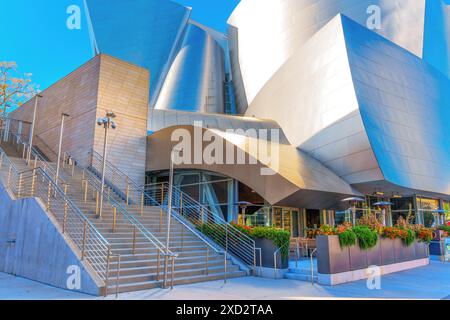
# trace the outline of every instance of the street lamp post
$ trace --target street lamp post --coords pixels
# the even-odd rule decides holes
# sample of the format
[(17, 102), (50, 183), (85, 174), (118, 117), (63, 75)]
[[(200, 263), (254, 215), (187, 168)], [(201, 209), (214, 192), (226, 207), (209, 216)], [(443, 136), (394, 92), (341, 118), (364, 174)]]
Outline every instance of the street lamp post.
[(105, 130), (104, 140), (103, 153), (103, 160), (102, 173), (101, 186), (100, 203), (99, 214), (99, 218), (103, 217), (102, 216), (103, 204), (103, 196), (105, 183), (106, 163), (107, 152), (108, 136), (108, 130), (109, 128), (114, 129), (116, 129), (116, 123), (112, 120), (117, 116), (112, 112), (107, 112), (105, 117), (97, 119), (97, 123), (99, 126), (103, 126)]
[(33, 114), (32, 122), (30, 131), (29, 144), (29, 148), (27, 156), (27, 162), (26, 160), (27, 165), (29, 165), (31, 157), (31, 150), (33, 146), (33, 141), (35, 126), (37, 111), (38, 102), (38, 98), (42, 98), (43, 96), (39, 94), (38, 93), (35, 97), (35, 100)]
[[(58, 150), (57, 167), (56, 171), (55, 184), (58, 185), (59, 176), (60, 168), (61, 155), (62, 147), (62, 143), (64, 127), (64, 123), (65, 117), (66, 117), (70, 116), (66, 113), (62, 113), (61, 116), (61, 124), (60, 133)], [(64, 158), (63, 161), (65, 160)]]

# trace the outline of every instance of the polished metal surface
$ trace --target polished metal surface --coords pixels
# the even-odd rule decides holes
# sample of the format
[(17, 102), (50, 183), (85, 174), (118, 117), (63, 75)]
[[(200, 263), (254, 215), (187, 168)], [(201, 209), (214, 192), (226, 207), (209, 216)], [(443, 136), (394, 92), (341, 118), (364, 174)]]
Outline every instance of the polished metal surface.
[(343, 18), (344, 27), (351, 71), (360, 111), (369, 141), (385, 180), (404, 187), (450, 195), (450, 80), (424, 61), (364, 28), (358, 27), (351, 19)]
[(276, 120), (292, 144), (310, 154), (351, 184), (356, 185), (366, 193), (373, 193), (364, 184), (372, 186), (378, 181), (387, 181), (387, 186), (396, 185), (413, 193), (433, 194), (437, 197), (450, 194), (450, 112), (449, 79), (418, 57), (344, 16), (337, 16), (317, 33), (295, 54), (276, 73), (257, 96), (247, 111), (247, 115)]
[(85, 0), (86, 6), (88, 10), (94, 38), (92, 41), (97, 52), (109, 54), (120, 59), (140, 66), (149, 69), (151, 73), (151, 85), (150, 91), (152, 100), (158, 95), (158, 91), (175, 56), (176, 46), (180, 40), (185, 27), (190, 17), (190, 9), (168, 0), (134, 0), (130, 1), (116, 0)]
[(239, 113), (244, 113), (247, 107), (270, 78), (286, 61), (291, 55), (328, 22), (339, 13), (347, 15), (359, 23), (365, 26), (372, 13), (367, 13), (369, 5), (377, 5), (381, 10), (381, 29), (375, 31), (417, 55), (422, 56), (424, 22), (425, 0), (243, 0), (232, 14), (228, 22), (231, 27), (229, 34), (233, 76)]
[(225, 79), (224, 60), (224, 53), (222, 48), (216, 40), (204, 29), (200, 26), (195, 24), (189, 23), (186, 28), (186, 33), (180, 48), (174, 60), (163, 85), (154, 109), (167, 110), (179, 110), (197, 112), (201, 112), (222, 113), (224, 109), (224, 83)]
[(89, 21), (91, 40), (95, 53), (106, 53), (130, 63), (149, 69), (151, 75), (150, 98), (150, 106), (157, 109), (223, 113), (225, 98), (224, 92), (225, 70), (225, 64), (223, 44), (225, 37), (217, 32), (202, 26), (190, 20), (191, 9), (168, 0), (85, 0)]
[[(271, 204), (295, 207), (316, 208), (335, 208), (341, 206), (341, 199), (347, 196), (361, 195), (346, 182), (315, 159), (287, 143), (276, 143), (279, 151), (279, 162), (277, 166), (267, 162), (261, 157), (261, 153), (248, 147), (262, 137), (251, 137), (244, 135), (226, 133), (222, 130), (211, 128), (203, 128), (202, 132), (214, 136), (214, 141), (224, 139), (224, 154), (231, 151), (227, 147), (232, 146), (234, 156), (239, 150), (245, 152), (247, 158), (256, 158), (257, 163), (234, 164), (218, 163), (209, 164), (202, 162), (196, 165), (192, 159), (189, 163), (182, 163), (177, 165), (177, 169), (196, 169), (217, 172), (240, 181), (262, 196)], [(169, 165), (169, 158), (171, 147), (174, 143), (172, 139), (173, 131), (179, 129), (188, 131), (194, 137), (194, 125), (179, 125), (165, 128), (154, 133), (148, 137), (147, 171), (167, 170)], [(261, 175), (261, 169), (269, 168), (275, 172), (271, 175)], [(268, 141), (268, 148), (272, 148), (276, 141)], [(200, 150), (206, 150), (208, 143), (204, 142)], [(193, 151), (195, 141), (191, 141)]]

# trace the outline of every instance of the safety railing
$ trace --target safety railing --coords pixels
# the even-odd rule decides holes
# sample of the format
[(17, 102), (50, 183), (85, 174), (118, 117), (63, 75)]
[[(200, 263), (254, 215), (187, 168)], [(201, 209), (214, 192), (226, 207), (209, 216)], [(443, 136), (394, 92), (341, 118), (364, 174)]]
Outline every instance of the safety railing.
[[(163, 226), (167, 219), (168, 205), (164, 206), (164, 201), (157, 200), (155, 194), (149, 194), (147, 189), (137, 184), (119, 169), (113, 165), (108, 161), (106, 161), (105, 172), (105, 179), (109, 188), (126, 206), (130, 212), (135, 212), (142, 216), (146, 206), (158, 206), (160, 210), (159, 228), (154, 231), (163, 232)], [(220, 255), (224, 255), (224, 268), (225, 272), (224, 279), (226, 283), (226, 273), (228, 256), (230, 252), (228, 246), (217, 246), (208, 238), (194, 225), (177, 212), (176, 207), (172, 205), (171, 216), (181, 224), (181, 238), (182, 244), (186, 231), (189, 231), (195, 235), (206, 245), (206, 275), (208, 272), (208, 258), (210, 250)], [(90, 154), (92, 158), (91, 167), (100, 177), (103, 167), (103, 157), (94, 151), (91, 151)], [(168, 193), (166, 189), (165, 197), (162, 190), (162, 198), (167, 200)]]
[[(171, 214), (181, 223), (193, 232), (206, 243), (214, 249), (224, 253), (231, 254), (239, 259), (254, 270), (256, 270), (256, 249), (254, 240), (219, 216), (215, 214), (206, 207), (198, 202), (175, 186), (172, 189)], [(105, 178), (114, 189), (119, 190), (116, 194), (120, 194), (119, 197), (123, 198), (126, 205), (136, 207), (139, 212), (143, 213), (146, 206), (160, 206), (160, 226), (165, 222), (163, 218), (169, 210), (168, 205), (169, 187), (169, 183), (162, 183), (144, 186), (140, 186), (131, 179), (124, 173), (106, 160)], [(92, 168), (99, 173), (102, 172), (103, 162), (103, 157), (94, 151), (90, 151)], [(211, 239), (220, 249), (215, 246), (211, 246)]]
[[(120, 203), (114, 198), (107, 188), (103, 190), (103, 205), (105, 209), (108, 205), (112, 211), (112, 231), (116, 233), (116, 227), (120, 216), (128, 224), (132, 227), (132, 253), (135, 254), (137, 241), (145, 241), (148, 247), (155, 249), (157, 253), (156, 270), (156, 281), (160, 281), (161, 277), (160, 273), (161, 269), (161, 257), (164, 258), (164, 264), (167, 264), (170, 258), (172, 265), (172, 269), (169, 276), (169, 274), (165, 267), (162, 276), (164, 287), (167, 286), (167, 280), (170, 275), (171, 281), (171, 287), (173, 287), (176, 259), (178, 255), (169, 249), (147, 228), (132, 214)], [(68, 163), (67, 158), (69, 157), (73, 160), (62, 169), (67, 171), (73, 176), (76, 174), (81, 176), (81, 186), (84, 202), (87, 203), (89, 196), (95, 203), (95, 214), (100, 215), (100, 198), (102, 194), (101, 183), (90, 171), (80, 166), (77, 160), (64, 152), (63, 162)]]
[[(28, 166), (33, 167), (41, 166), (52, 178), (60, 184), (64, 185), (66, 183), (62, 177), (57, 175), (56, 170), (52, 164), (48, 162), (46, 157), (36, 148), (33, 146), (30, 151), (29, 137), (26, 135), (20, 133), (16, 126), (10, 124), (9, 131), (5, 136), (6, 138), (3, 142), (9, 143), (16, 146), (18, 152), (22, 151), (21, 152), (22, 159), (29, 159), (31, 163), (28, 163)], [(34, 139), (37, 139), (36, 135)]]
[[(101, 234), (83, 213), (79, 209), (67, 195), (69, 185), (57, 185), (49, 174), (39, 167), (20, 172), (9, 158), (2, 148), (0, 148), (0, 176), (6, 187), (18, 198), (26, 198), (35, 197), (41, 199), (45, 207), (46, 211), (52, 214), (60, 225), (62, 229), (62, 233), (69, 237), (79, 251), (80, 259), (87, 262), (105, 283), (105, 295), (108, 291), (109, 281), (109, 268), (111, 256), (114, 254), (111, 250), (111, 245)], [(118, 280), (116, 283), (116, 292), (118, 285)], [(116, 272), (120, 273), (119, 268)]]

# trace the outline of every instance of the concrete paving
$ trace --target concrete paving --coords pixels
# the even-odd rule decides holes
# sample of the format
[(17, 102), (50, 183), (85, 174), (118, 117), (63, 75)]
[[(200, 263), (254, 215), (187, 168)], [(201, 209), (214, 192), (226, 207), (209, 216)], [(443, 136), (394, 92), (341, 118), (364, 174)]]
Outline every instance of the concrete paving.
[[(118, 299), (159, 299), (176, 300), (181, 299), (204, 300), (222, 299), (227, 300), (233, 299), (240, 300), (291, 299), (422, 299), (448, 299), (450, 294), (450, 263), (443, 263), (436, 261), (431, 261), (429, 266), (383, 276), (381, 280), (381, 290), (368, 290), (365, 280), (331, 287), (293, 280), (276, 280), (251, 277), (238, 278), (229, 280), (225, 286), (222, 281), (215, 281), (196, 284), (177, 286), (172, 290), (168, 289), (155, 289), (137, 292), (120, 294)], [(54, 288), (28, 280), (7, 275), (0, 273), (0, 299), (104, 299), (100, 297), (94, 297)], [(106, 298), (107, 299), (115, 299), (114, 295)]]

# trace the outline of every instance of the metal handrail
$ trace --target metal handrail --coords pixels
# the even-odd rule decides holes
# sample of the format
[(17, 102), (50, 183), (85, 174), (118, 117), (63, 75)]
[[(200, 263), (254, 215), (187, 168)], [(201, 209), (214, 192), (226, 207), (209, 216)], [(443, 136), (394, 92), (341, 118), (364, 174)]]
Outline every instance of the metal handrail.
[(310, 263), (311, 277), (311, 281), (313, 285), (314, 283), (314, 264), (313, 259), (314, 253), (318, 252), (317, 251), (317, 248), (316, 248), (311, 252), (310, 257)]
[[(162, 253), (166, 251), (164, 244), (150, 231), (132, 214), (115, 199), (111, 195), (111, 194), (104, 189), (103, 195), (111, 205), (117, 209), (120, 209), (120, 213), (125, 217), (128, 222), (139, 229), (147, 239), (153, 243)], [(80, 162), (76, 159), (66, 153), (73, 160), (72, 165), (79, 168), (83, 173), (85, 180), (88, 181), (92, 188), (97, 192), (101, 193), (101, 183), (95, 175), (94, 175), (88, 170), (78, 165)], [(169, 250), (168, 252), (168, 256), (178, 256)], [(65, 157), (64, 157), (62, 161), (65, 161)]]
[[(54, 181), (57, 177), (58, 178), (58, 183), (66, 184), (65, 180), (60, 176), (56, 177), (56, 171), (45, 159), (41, 152), (39, 152), (33, 145), (31, 148), (31, 156), (34, 156), (35, 160), (35, 167), (37, 163), (37, 161), (39, 161), (45, 164), (45, 170), (49, 169), (54, 177)], [(10, 135), (16, 139), (16, 143), (24, 145), (23, 146), (23, 155), (25, 158), (25, 154), (29, 151), (25, 152), (25, 150), (29, 150), (30, 144), (29, 146), (29, 142), (22, 139), (23, 134), (22, 136), (17, 133), (10, 131)]]
[[(196, 202), (192, 202), (191, 198), (176, 188), (172, 188), (172, 208), (171, 213), (173, 217), (186, 226), (207, 244), (211, 246), (211, 238), (214, 243), (236, 256), (236, 248), (239, 244), (238, 238), (234, 232), (235, 228), (222, 219), (221, 223), (215, 223), (210, 231), (214, 231), (210, 234), (205, 234), (204, 231), (197, 229), (203, 225), (207, 225), (205, 217), (213, 217), (219, 220), (220, 218), (215, 216), (208, 210)], [(169, 200), (165, 196), (169, 194), (169, 186), (166, 182), (159, 185), (155, 185), (155, 189), (144, 192), (146, 198), (150, 198), (152, 203), (156, 204), (167, 212), (169, 206), (165, 204)], [(247, 252), (243, 252), (239, 258), (249, 265), (254, 265), (254, 241), (240, 231), (238, 232), (242, 239), (250, 239), (252, 247), (248, 248)], [(156, 196), (150, 196), (151, 193), (156, 193)], [(203, 212), (203, 218), (200, 217), (200, 212)], [(161, 201), (157, 201), (158, 193)], [(180, 206), (176, 204), (182, 202)], [(219, 228), (222, 232), (217, 232)]]
[[(103, 195), (106, 200), (121, 213), (128, 222), (139, 230), (162, 254), (170, 256), (177, 256), (165, 247), (155, 235), (151, 232), (138, 220), (131, 214), (119, 203), (107, 192), (104, 189)], [(101, 186), (98, 185), (98, 181), (96, 177), (92, 175), (88, 170), (84, 172), (88, 175), (88, 179), (86, 179), (94, 190), (101, 193)]]
[[(196, 208), (200, 211), (203, 211), (204, 215), (212, 217), (219, 222), (215, 224), (227, 234), (232, 233), (248, 243), (247, 248), (243, 249), (245, 251), (241, 256), (237, 256), (247, 264), (255, 267), (254, 263), (255, 245), (254, 240), (249, 237), (227, 222), (223, 218), (216, 216), (208, 209), (203, 205), (197, 202), (188, 195), (176, 187), (173, 187), (172, 191), (172, 206), (171, 215), (175, 218), (192, 232), (196, 234), (200, 239), (217, 252), (225, 253), (211, 244), (210, 237), (206, 236), (195, 227), (191, 220), (186, 218), (186, 210)], [(142, 198), (148, 203), (152, 203), (158, 206), (167, 213), (169, 207), (163, 202), (168, 200), (167, 197), (169, 187), (167, 183), (155, 184), (153, 190), (140, 186), (108, 161), (106, 161), (106, 168), (114, 176), (109, 180), (116, 185), (125, 185), (123, 192), (126, 196), (125, 202), (130, 203), (129, 198), (136, 200), (131, 203), (143, 203)], [(91, 149), (90, 154), (92, 157), (92, 165), (95, 169), (96, 164), (93, 160), (97, 160), (98, 167), (104, 158), (96, 152)], [(184, 204), (181, 210), (175, 205), (176, 198), (182, 196)], [(153, 191), (158, 191), (162, 188), (164, 194), (160, 194), (160, 201), (155, 197), (150, 195)], [(223, 248), (227, 247), (227, 243), (217, 243)], [(237, 243), (235, 235), (235, 237), (235, 248)], [(191, 216), (194, 211), (190, 210)], [(117, 183), (118, 178), (121, 182)]]
[[(86, 259), (96, 272), (105, 282), (105, 289), (107, 292), (107, 272), (106, 262), (108, 252), (111, 252), (111, 245), (101, 234), (97, 229), (72, 201), (67, 195), (65, 190), (55, 183), (51, 176), (40, 167), (20, 172), (0, 146), (0, 173), (5, 164), (8, 166), (8, 180), (6, 185), (18, 198), (39, 197), (46, 205), (46, 209), (53, 214), (58, 222), (62, 224), (63, 233), (67, 233), (81, 253), (81, 260)], [(29, 193), (25, 188), (24, 174), (32, 172), (30, 187)], [(60, 205), (56, 205), (57, 197), (60, 197)], [(16, 177), (13, 182), (11, 178), (12, 174)], [(74, 213), (74, 217), (70, 216), (70, 212)], [(54, 205), (50, 205), (53, 198)], [(80, 233), (84, 233), (81, 240)], [(55, 212), (59, 207), (61, 210)]]
[(274, 278), (277, 278), (277, 269), (278, 271), (277, 264), (277, 257), (279, 253), (281, 258), (281, 252), (283, 249), (288, 250), (290, 249), (290, 244), (285, 244), (284, 246), (280, 247), (275, 251), (273, 255), (274, 263)]
[[(225, 251), (221, 250), (214, 246), (206, 239), (205, 239), (203, 234), (199, 233), (197, 229), (194, 227), (188, 224), (182, 219), (180, 217), (176, 211), (172, 208), (172, 216), (186, 228), (198, 236), (200, 240), (201, 240), (209, 247), (217, 253), (220, 254), (225, 254)], [(144, 197), (144, 201), (146, 199), (145, 198), (150, 199), (152, 202), (157, 203), (155, 199), (154, 199), (148, 195), (142, 190)], [(90, 173), (88, 169), (86, 172), (94, 179), (98, 182), (98, 178)], [(130, 183), (136, 186), (138, 186), (138, 185), (134, 183), (131, 179), (129, 179)], [(140, 223), (134, 216), (134, 214), (130, 214), (131, 217)], [(125, 210), (127, 210), (125, 208), (114, 200), (119, 206)], [(165, 208), (167, 212), (168, 210), (167, 205)], [(117, 173), (121, 171), (117, 169)], [(162, 243), (160, 244), (164, 246)], [(160, 206), (163, 207), (165, 206)]]

